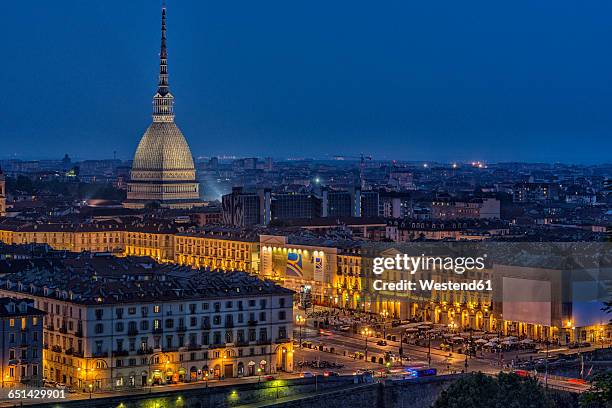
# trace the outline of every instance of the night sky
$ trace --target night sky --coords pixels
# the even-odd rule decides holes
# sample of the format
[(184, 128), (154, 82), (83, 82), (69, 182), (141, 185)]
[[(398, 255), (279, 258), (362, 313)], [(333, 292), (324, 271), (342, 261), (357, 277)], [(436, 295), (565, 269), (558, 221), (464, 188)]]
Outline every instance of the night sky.
[[(242, 156), (315, 157), (365, 152), (377, 158), (417, 160), (558, 161), (581, 163), (612, 162), (612, 1), (406, 1), (168, 0), (168, 37), (170, 85), (176, 100), (176, 119), (196, 157), (227, 154)], [(2, 96), (0, 100), (0, 158), (59, 158), (66, 152), (74, 158), (110, 158), (116, 150), (118, 158), (130, 159), (142, 134), (151, 120), (151, 99), (155, 90), (159, 49), (161, 0), (92, 1), (74, 0), (7, 0), (2, 3)]]

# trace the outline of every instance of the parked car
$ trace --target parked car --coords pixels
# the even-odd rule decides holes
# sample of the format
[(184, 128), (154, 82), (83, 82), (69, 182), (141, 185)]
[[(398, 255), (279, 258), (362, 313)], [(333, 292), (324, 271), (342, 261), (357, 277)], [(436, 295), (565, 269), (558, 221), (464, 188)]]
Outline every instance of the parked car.
[(262, 378), (266, 381), (271, 381), (275, 379), (276, 378), (272, 375), (267, 375)]
[(307, 371), (305, 372), (300, 373), (300, 378), (312, 378), (316, 376), (316, 374), (312, 372)]
[(386, 346), (387, 344), (388, 343), (384, 340), (380, 340), (375, 343), (379, 346)]
[(334, 371), (327, 370), (323, 372), (323, 375), (326, 377), (335, 376), (339, 376), (339, 373)]

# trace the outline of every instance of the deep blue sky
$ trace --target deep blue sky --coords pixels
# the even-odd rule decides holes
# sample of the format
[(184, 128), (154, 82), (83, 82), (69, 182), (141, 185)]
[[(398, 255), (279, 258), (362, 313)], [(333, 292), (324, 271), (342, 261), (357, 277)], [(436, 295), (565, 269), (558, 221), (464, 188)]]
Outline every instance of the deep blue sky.
[[(188, 139), (194, 156), (223, 154), (302, 157), (365, 152), (377, 157), (422, 160), (505, 160), (587, 162), (612, 162), (612, 4), (609, 0), (569, 1), (399, 1), (168, 0), (168, 34), (170, 85), (176, 99), (177, 122)], [(59, 157), (66, 152), (75, 157), (111, 157), (115, 149), (119, 158), (130, 158), (150, 118), (151, 98), (155, 90), (158, 56), (161, 0), (97, 1), (67, 0), (9, 1), (2, 3), (2, 95), (0, 99), (0, 157)]]

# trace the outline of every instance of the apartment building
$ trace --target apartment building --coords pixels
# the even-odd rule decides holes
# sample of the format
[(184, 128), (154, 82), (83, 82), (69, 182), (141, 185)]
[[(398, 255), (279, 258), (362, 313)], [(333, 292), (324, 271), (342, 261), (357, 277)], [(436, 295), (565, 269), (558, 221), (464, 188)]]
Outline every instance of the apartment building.
[(42, 335), (43, 377), (83, 390), (116, 389), (223, 378), (249, 376), (293, 370), (291, 335), (292, 331), (292, 291), (242, 272), (220, 272), (146, 262), (144, 258), (82, 257), (66, 260), (61, 266), (55, 263), (53, 269), (45, 270), (38, 267), (35, 273), (26, 269), (0, 279), (0, 295), (33, 299), (34, 305), (46, 313)]
[(42, 355), (43, 321), (44, 312), (34, 307), (34, 302), (29, 299), (20, 299), (9, 297), (0, 297), (0, 336), (1, 346), (0, 350), (1, 356), (0, 366), (1, 384), (2, 388), (24, 385), (37, 386), (42, 385)]

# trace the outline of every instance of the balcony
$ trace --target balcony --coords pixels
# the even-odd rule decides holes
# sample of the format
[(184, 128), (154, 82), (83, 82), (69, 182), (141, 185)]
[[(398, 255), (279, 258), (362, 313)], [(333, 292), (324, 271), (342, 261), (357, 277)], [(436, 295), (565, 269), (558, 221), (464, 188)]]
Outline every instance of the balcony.
[(49, 331), (54, 331), (54, 325), (52, 324), (48, 324), (50, 325), (47, 325), (46, 329)]
[(55, 352), (60, 353), (62, 352), (62, 348), (60, 346), (56, 345), (55, 345), (53, 346), (52, 347), (52, 351)]
[(129, 355), (129, 351), (127, 350), (116, 350), (112, 352), (113, 357), (124, 357)]
[(220, 344), (213, 344), (209, 345), (209, 348), (212, 349), (221, 348), (225, 348), (225, 344), (218, 343)]
[(201, 346), (197, 344), (190, 344), (187, 346), (187, 350), (190, 351), (196, 351), (201, 349)]
[(271, 340), (269, 339), (261, 339), (257, 341), (257, 345), (267, 345), (271, 344)]
[(138, 354), (141, 355), (152, 354), (153, 352), (153, 348), (149, 347), (148, 348), (142, 349), (142, 348), (137, 351)]
[(257, 321), (253, 320), (249, 320), (247, 323), (248, 326), (253, 326), (257, 325)]
[(187, 327), (185, 326), (179, 326), (175, 329), (179, 332), (185, 332), (187, 329)]
[(73, 355), (73, 349), (71, 348), (69, 348), (64, 351), (65, 354), (71, 356), (69, 355)]
[(225, 324), (225, 328), (233, 328), (234, 326), (234, 325), (233, 321), (226, 321)]
[(292, 341), (286, 336), (284, 337), (279, 337), (276, 339), (276, 343), (286, 343)]
[(74, 357), (78, 357), (83, 358), (84, 356), (84, 352), (82, 351), (73, 351), (72, 354)]
[(130, 336), (135, 336), (139, 334), (137, 333), (139, 333), (137, 329), (133, 328), (128, 328), (127, 335)]
[(67, 334), (68, 331), (66, 326), (63, 326), (59, 328), (59, 332), (63, 334)]
[(82, 338), (83, 336), (83, 332), (82, 330), (78, 330), (75, 332), (75, 336), (79, 338)]
[(43, 346), (43, 348), (48, 350), (49, 349), (49, 345), (48, 343), (44, 343)]
[(201, 329), (207, 330), (211, 329), (211, 327), (210, 322), (205, 322), (207, 323), (202, 323), (201, 325)]
[(104, 358), (108, 357), (108, 353), (107, 351), (101, 352), (102, 351), (98, 352), (94, 352), (92, 353), (92, 357), (97, 358)]
[(152, 331), (154, 334), (159, 334), (163, 333), (163, 329), (160, 327), (156, 328), (153, 328)]

